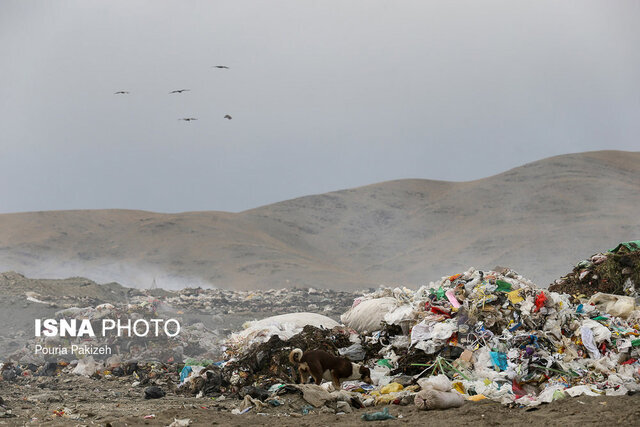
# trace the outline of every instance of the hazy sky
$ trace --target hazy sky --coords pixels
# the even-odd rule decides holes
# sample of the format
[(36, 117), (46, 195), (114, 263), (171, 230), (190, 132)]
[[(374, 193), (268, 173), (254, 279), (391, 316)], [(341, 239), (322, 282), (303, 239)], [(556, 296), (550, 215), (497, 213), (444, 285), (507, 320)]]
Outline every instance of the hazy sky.
[[(0, 13), (0, 212), (70, 209), (128, 208), (167, 212), (202, 210), (238, 211), (299, 196), (403, 178), (422, 178), (461, 181), (486, 177), (531, 161), (559, 154), (611, 148), (636, 151), (640, 149), (640, 11), (639, 1), (425, 1), (378, 0), (258, 1), (45, 1), (1, 0)], [(170, 95), (168, 91), (185, 88), (191, 91)], [(182, 117), (198, 117), (197, 122), (178, 121)], [(130, 95), (113, 95), (118, 90), (130, 91)]]

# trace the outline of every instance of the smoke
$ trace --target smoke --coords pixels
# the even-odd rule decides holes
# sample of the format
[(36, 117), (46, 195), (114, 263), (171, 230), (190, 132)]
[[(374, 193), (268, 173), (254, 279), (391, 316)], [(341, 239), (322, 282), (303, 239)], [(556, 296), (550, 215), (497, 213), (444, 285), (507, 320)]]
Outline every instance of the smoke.
[(71, 277), (84, 277), (98, 283), (105, 283), (116, 282), (127, 287), (141, 289), (160, 288), (170, 290), (199, 287), (204, 288), (216, 288), (211, 283), (198, 277), (169, 273), (159, 266), (133, 264), (116, 260), (101, 260), (101, 264), (91, 263), (84, 263), (77, 261), (61, 261), (50, 259), (31, 259), (27, 261), (23, 258), (18, 261), (5, 256), (0, 258), (0, 271), (15, 271), (27, 277), (35, 279), (65, 279)]

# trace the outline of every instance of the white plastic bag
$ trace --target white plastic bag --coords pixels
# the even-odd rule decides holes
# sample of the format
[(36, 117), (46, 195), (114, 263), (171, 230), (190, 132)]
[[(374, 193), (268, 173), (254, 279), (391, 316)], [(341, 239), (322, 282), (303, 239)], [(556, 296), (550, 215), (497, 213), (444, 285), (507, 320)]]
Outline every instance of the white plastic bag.
[(366, 353), (364, 349), (360, 343), (356, 343), (348, 347), (338, 349), (339, 354), (347, 358), (352, 361), (361, 361), (365, 359)]
[(392, 311), (386, 313), (384, 317), (384, 321), (388, 324), (400, 325), (406, 321), (411, 321), (414, 317), (414, 308), (410, 305), (406, 304), (396, 308)]
[(442, 374), (438, 375), (420, 379), (418, 383), (422, 389), (426, 389), (430, 388), (441, 391), (451, 391), (452, 387), (452, 384), (448, 377)]
[(89, 356), (79, 360), (77, 366), (73, 369), (72, 373), (78, 375), (90, 376), (94, 374), (98, 369), (102, 367), (101, 363), (96, 362), (92, 356)]

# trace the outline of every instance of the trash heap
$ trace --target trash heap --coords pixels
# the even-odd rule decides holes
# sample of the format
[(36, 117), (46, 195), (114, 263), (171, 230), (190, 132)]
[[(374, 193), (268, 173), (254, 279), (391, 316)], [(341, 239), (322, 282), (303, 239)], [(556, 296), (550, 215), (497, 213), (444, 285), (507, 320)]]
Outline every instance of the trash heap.
[(282, 340), (288, 340), (302, 331), (305, 326), (313, 326), (317, 328), (330, 329), (339, 326), (337, 322), (325, 316), (314, 313), (300, 312), (274, 316), (257, 321), (246, 322), (242, 331), (236, 333), (232, 333), (225, 342), (225, 355), (227, 359), (246, 353), (250, 348), (256, 344), (268, 341), (273, 335), (277, 336)]
[[(352, 306), (341, 318), (344, 326), (327, 329), (308, 327), (289, 339), (273, 334), (268, 340), (245, 346), (223, 364), (223, 375), (234, 387), (255, 387), (264, 391), (298, 380), (295, 368), (286, 360), (293, 347), (308, 350), (318, 348), (362, 362), (370, 368), (373, 385), (351, 381), (343, 382), (341, 391), (332, 391), (334, 400), (348, 397), (353, 407), (395, 403), (403, 405), (413, 403), (424, 409), (438, 408), (442, 405), (460, 405), (460, 396), (465, 400), (489, 399), (506, 404), (529, 406), (577, 395), (623, 395), (640, 389), (640, 314), (632, 297), (599, 293), (589, 298), (572, 296), (538, 288), (532, 282), (509, 269), (482, 271), (471, 268), (466, 272), (445, 277), (415, 290), (404, 288), (383, 288), (356, 298)], [(439, 385), (434, 386), (424, 382), (439, 377)], [(330, 382), (320, 387), (330, 392)], [(307, 384), (304, 389), (318, 386)]]
[(162, 300), (174, 308), (205, 313), (220, 313), (224, 314), (268, 312), (273, 315), (289, 313), (293, 310), (299, 308), (337, 318), (348, 306), (347, 302), (353, 297), (353, 293), (328, 289), (300, 288), (262, 290), (250, 291), (220, 289), (186, 288), (181, 290), (169, 292)]
[(9, 362), (0, 363), (0, 371), (2, 380), (19, 384), (30, 384), (37, 381), (41, 377), (64, 377), (68, 383), (73, 378), (89, 377), (93, 379), (104, 380), (122, 380), (130, 382), (131, 387), (161, 386), (168, 390), (176, 391), (181, 365), (173, 363), (166, 364), (162, 363), (129, 361), (124, 361), (118, 354), (105, 360), (97, 360), (90, 356), (69, 362), (61, 360), (48, 362), (41, 364), (25, 363), (21, 364)]
[[(547, 402), (567, 395), (592, 394), (617, 395), (640, 389), (639, 363), (640, 349), (640, 315), (633, 298), (599, 293), (588, 299), (584, 298), (573, 301), (569, 295), (536, 288), (532, 282), (508, 269), (484, 272), (472, 268), (463, 273), (450, 276), (414, 291), (405, 288), (383, 289), (355, 300), (353, 308), (342, 317), (344, 324), (368, 333), (365, 341), (377, 340), (388, 326), (400, 326), (408, 335), (398, 335), (384, 342), (379, 354), (382, 358), (374, 363), (372, 376), (378, 384), (392, 383), (394, 376), (401, 374), (410, 375), (414, 378), (435, 374), (443, 374), (455, 381), (456, 390), (467, 396), (480, 395), (504, 403), (531, 405)], [(380, 331), (369, 331), (379, 324)], [(359, 314), (367, 314), (365, 320)]]
[[(104, 318), (146, 319), (197, 310), (216, 319), (221, 310), (247, 311), (279, 315), (244, 323), (244, 329), (225, 338), (198, 322), (182, 325), (182, 332), (174, 338), (109, 337), (107, 342), (82, 342), (94, 346), (109, 344), (119, 356), (102, 360), (88, 357), (77, 360), (32, 360), (34, 345), (70, 345), (59, 338), (38, 338), (0, 368), (5, 381), (28, 381), (30, 376), (75, 374), (95, 378), (125, 377), (134, 387), (160, 387), (144, 393), (156, 396), (166, 392), (234, 401), (233, 413), (242, 414), (254, 408), (263, 412), (276, 411), (283, 405), (299, 414), (351, 412), (352, 408), (391, 404), (416, 406), (421, 409), (441, 409), (460, 406), (466, 401), (489, 399), (508, 405), (533, 406), (571, 396), (586, 395), (621, 395), (640, 390), (640, 313), (633, 292), (560, 293), (551, 289), (542, 289), (514, 271), (504, 267), (488, 271), (472, 269), (440, 279), (414, 290), (403, 287), (383, 288), (361, 295), (301, 289), (286, 291), (249, 292), (190, 289), (161, 296), (137, 295), (130, 298), (128, 304), (102, 304), (94, 307), (62, 309), (55, 317), (97, 320)], [(373, 384), (344, 380), (337, 391), (330, 382), (300, 385), (297, 367), (289, 362), (289, 353), (297, 347), (304, 350), (321, 349), (369, 367)], [(583, 289), (618, 272), (625, 282), (637, 283), (637, 247), (628, 242), (605, 254), (596, 254), (575, 271)], [(391, 419), (388, 410), (365, 414), (372, 419)], [(288, 301), (288, 314), (281, 314), (287, 307), (273, 300)], [(338, 324), (336, 307), (341, 308)]]
[[(21, 331), (9, 331), (9, 337), (0, 336), (0, 344), (6, 340), (20, 344), (21, 348), (1, 354), (0, 358), (22, 363), (41, 363), (54, 359), (56, 355), (47, 357), (34, 352), (35, 346), (54, 347), (59, 346), (68, 347), (73, 344), (81, 344), (89, 346), (109, 346), (114, 354), (141, 361), (181, 362), (190, 357), (217, 360), (223, 357), (224, 350), (228, 349), (227, 359), (234, 354), (234, 348), (243, 348), (243, 343), (268, 340), (270, 336), (258, 323), (254, 329), (249, 329), (234, 335), (235, 341), (225, 343), (227, 335), (249, 321), (275, 314), (293, 311), (308, 311), (307, 317), (301, 319), (299, 315), (280, 326), (281, 322), (266, 327), (286, 339), (301, 331), (306, 324), (331, 328), (336, 325), (341, 313), (348, 308), (355, 294), (350, 292), (308, 288), (276, 289), (252, 291), (194, 288), (171, 291), (159, 289), (147, 290), (129, 289), (113, 285), (117, 292), (117, 298), (105, 301), (105, 295), (89, 299), (78, 295), (80, 290), (87, 288), (79, 278), (80, 286), (71, 287), (72, 297), (57, 297), (49, 287), (37, 287), (37, 282), (16, 274), (4, 274), (0, 279), (0, 285), (12, 283), (8, 279), (25, 281), (39, 291), (27, 291), (15, 298), (17, 303), (43, 304), (43, 318), (75, 320), (89, 319), (97, 332), (99, 319), (131, 319), (176, 318), (182, 327), (177, 337), (169, 339), (165, 336), (159, 338), (130, 336), (69, 339), (37, 337), (33, 338)], [(29, 320), (25, 328), (32, 328), (33, 320)], [(87, 300), (97, 304), (83, 305)], [(255, 331), (251, 336), (247, 336), (249, 331)]]
[(297, 334), (286, 340), (281, 339), (279, 335), (275, 334), (270, 337), (268, 341), (249, 347), (248, 351), (236, 358), (232, 358), (224, 364), (224, 376), (229, 379), (230, 384), (237, 386), (256, 385), (263, 388), (267, 388), (276, 383), (300, 382), (296, 367), (289, 362), (289, 353), (295, 348), (311, 349), (315, 348), (324, 350), (331, 353), (338, 354), (341, 348), (345, 348), (351, 345), (350, 336), (358, 338), (358, 335), (341, 326), (337, 326), (331, 329), (322, 329), (308, 324)]
[(622, 242), (614, 248), (604, 253), (598, 253), (593, 255), (588, 259), (580, 261), (574, 268), (572, 272), (557, 280), (548, 287), (550, 291), (579, 295), (590, 296), (598, 292), (620, 295), (627, 295), (636, 298), (640, 295), (640, 241)]

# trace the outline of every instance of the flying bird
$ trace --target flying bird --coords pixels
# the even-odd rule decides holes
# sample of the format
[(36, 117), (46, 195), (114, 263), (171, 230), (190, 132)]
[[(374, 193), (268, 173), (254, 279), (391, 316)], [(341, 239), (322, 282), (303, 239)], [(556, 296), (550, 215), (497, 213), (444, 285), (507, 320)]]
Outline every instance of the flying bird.
[(190, 89), (181, 89), (179, 90), (174, 90), (170, 92), (169, 93), (169, 94), (180, 93), (187, 91), (190, 91)]
[(230, 69), (230, 67), (222, 65), (216, 65), (218, 66), (214, 66), (211, 68), (226, 69)]
[(118, 91), (113, 94), (129, 94), (129, 91)]
[(186, 122), (193, 121), (198, 120), (198, 119), (193, 117), (190, 117), (186, 118), (181, 118), (177, 120), (179, 120), (188, 121)]
[(232, 116), (228, 114), (223, 117), (226, 119), (231, 120), (232, 118)]

